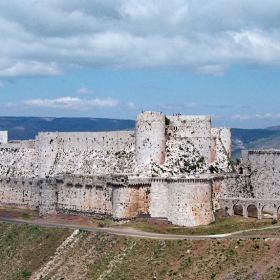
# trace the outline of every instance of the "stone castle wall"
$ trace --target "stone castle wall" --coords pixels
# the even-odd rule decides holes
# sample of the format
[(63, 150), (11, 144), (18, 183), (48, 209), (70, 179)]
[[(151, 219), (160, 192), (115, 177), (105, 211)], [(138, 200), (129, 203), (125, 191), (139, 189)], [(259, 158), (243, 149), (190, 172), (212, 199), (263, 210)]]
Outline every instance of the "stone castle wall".
[(95, 177), (90, 176), (86, 177), (76, 176), (57, 177), (57, 213), (87, 213), (90, 215), (103, 216), (108, 217), (112, 217), (112, 187), (106, 184), (106, 179)]
[(11, 143), (3, 145), (0, 145), (0, 159), (1, 157), (0, 166), (0, 176), (18, 177), (33, 178), (38, 178), (38, 159), (39, 159), (37, 150), (35, 147), (35, 141), (24, 141), (17, 143)]
[[(23, 207), (39, 208), (41, 215), (53, 213), (84, 213), (95, 216), (110, 217), (117, 219), (127, 219), (139, 216), (147, 216), (165, 218), (177, 225), (192, 226), (210, 223), (213, 219), (213, 199), (212, 192), (213, 184), (210, 178), (210, 171), (221, 172), (232, 171), (229, 165), (230, 147), (230, 130), (224, 128), (212, 130), (210, 117), (198, 116), (174, 116), (166, 118), (162, 113), (150, 112), (143, 112), (136, 118), (136, 131), (63, 133), (59, 132), (45, 132), (39, 133), (35, 140), (17, 142), (0, 145), (0, 175), (4, 176), (0, 184), (0, 204)], [(228, 180), (220, 189), (220, 193), (227, 193), (233, 181)], [(195, 174), (208, 174), (206, 179), (189, 178)], [(215, 197), (219, 201), (219, 191)]]
[(56, 213), (82, 213), (98, 217), (106, 217), (118, 220), (144, 216), (155, 218), (164, 218), (174, 224), (185, 226), (207, 225), (214, 220), (213, 212), (221, 208), (226, 208), (232, 213), (234, 204), (246, 205), (253, 204), (262, 207), (269, 204), (271, 208), (267, 210), (274, 213), (273, 205), (280, 206), (280, 196), (271, 189), (266, 190), (266, 196), (259, 195), (261, 186), (255, 186), (250, 174), (229, 174), (225, 175), (214, 175), (203, 178), (182, 179), (178, 178), (138, 178), (125, 175), (101, 177), (93, 176), (65, 175), (42, 179), (0, 177), (0, 205), (33, 209), (38, 209), (41, 215)]
[(235, 206), (238, 205), (243, 208), (243, 216), (248, 218), (248, 209), (249, 205), (254, 205), (257, 210), (258, 218), (261, 219), (264, 211), (267, 213), (273, 214), (273, 218), (277, 220), (280, 203), (280, 150), (261, 150), (259, 151), (243, 151), (242, 156), (242, 164), (238, 167), (239, 171), (245, 173), (238, 175), (226, 175), (217, 177), (212, 181), (213, 187), (213, 203), (214, 209), (226, 208), (231, 215), (233, 215)]
[(245, 167), (245, 169), (248, 165), (250, 169), (249, 174), (250, 172), (251, 182), (254, 187), (254, 196), (261, 199), (280, 199), (280, 150), (267, 150), (261, 151), (243, 151), (242, 156), (242, 161)]
[(223, 200), (226, 199), (234, 199), (237, 201), (241, 199), (250, 199), (254, 198), (254, 190), (251, 181), (250, 176), (246, 175), (238, 174), (229, 174), (227, 175), (223, 175), (217, 176), (211, 179), (212, 181), (212, 195), (213, 209), (214, 211), (225, 207)]
[(38, 179), (28, 179), (21, 177), (14, 178), (12, 177), (0, 177), (0, 205), (7, 206), (17, 207), (27, 209), (31, 209), (35, 210), (39, 208), (40, 187), (43, 181), (44, 180)]
[[(211, 129), (211, 122), (210, 117), (198, 116), (175, 116), (169, 117), (169, 127), (165, 123), (165, 117), (162, 113), (152, 112), (143, 112), (137, 116), (135, 131), (63, 133), (61, 132), (40, 132), (35, 140), (14, 142), (0, 145), (1, 162), (0, 167), (0, 175), (4, 176), (8, 175), (15, 177), (19, 176), (44, 178), (61, 174), (100, 175), (118, 173), (132, 173), (146, 176), (148, 174), (156, 175), (152, 170), (157, 170), (157, 174), (182, 175), (187, 176), (189, 172), (208, 173), (210, 165), (214, 165), (217, 171), (230, 171), (229, 164), (229, 153), (230, 131), (225, 129)], [(184, 162), (185, 166), (178, 168), (177, 161)], [(186, 168), (186, 165), (194, 167), (196, 161), (200, 164), (195, 168)], [(153, 164), (158, 164), (157, 169), (153, 168)]]
[(39, 209), (40, 215), (44, 215), (58, 213), (83, 213), (91, 216), (112, 218), (116, 220), (127, 219), (138, 217), (145, 217), (164, 218), (173, 223), (184, 226), (194, 226), (203, 224), (207, 224), (213, 221), (211, 195), (211, 185), (207, 179), (182, 179), (172, 180), (168, 179), (130, 178), (122, 175), (113, 177), (79, 176), (67, 175), (43, 179), (19, 179), (6, 177), (0, 178), (0, 205), (32, 209)]
[(213, 221), (212, 197), (211, 186), (208, 180), (202, 179), (172, 179), (168, 181), (168, 206), (167, 219), (174, 224), (182, 226), (188, 225), (189, 226), (207, 225)]
[[(90, 162), (86, 162), (88, 157), (90, 160), (90, 155), (97, 153), (102, 162), (102, 154), (115, 153), (121, 151), (129, 152), (134, 149), (134, 145), (135, 139), (133, 131), (122, 131), (118, 132), (95, 132), (65, 133), (55, 132), (39, 133), (36, 139), (37, 148), (39, 157), (39, 177), (43, 177), (61, 173), (77, 171), (77, 166), (82, 165), (89, 165)], [(79, 174), (84, 174), (82, 170), (87, 169), (86, 168), (79, 168)], [(89, 174), (96, 174), (92, 167)], [(106, 174), (106, 169), (102, 172)], [(91, 166), (95, 165), (93, 162)]]
[(206, 138), (211, 137), (211, 120), (210, 116), (187, 116), (178, 115), (174, 116), (168, 116), (166, 117), (170, 120), (171, 128), (170, 132), (172, 137), (191, 137), (189, 138), (196, 137), (208, 137)]

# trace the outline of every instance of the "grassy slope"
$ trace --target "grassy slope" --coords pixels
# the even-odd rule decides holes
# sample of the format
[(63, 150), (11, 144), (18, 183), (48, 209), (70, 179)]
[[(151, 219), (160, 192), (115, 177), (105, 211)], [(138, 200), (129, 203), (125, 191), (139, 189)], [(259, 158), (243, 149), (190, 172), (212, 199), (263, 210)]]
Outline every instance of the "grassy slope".
[(168, 224), (164, 225), (158, 225), (145, 222), (137, 221), (126, 224), (123, 226), (129, 226), (143, 231), (157, 233), (165, 234), (188, 235), (211, 235), (227, 233), (251, 229), (255, 229), (260, 228), (272, 226), (272, 219), (266, 219), (258, 220), (254, 218), (243, 219), (241, 216), (236, 215), (231, 217), (225, 218), (212, 222), (210, 225), (194, 227), (181, 227)]
[[(280, 275), (280, 239), (228, 239), (206, 240), (162, 240), (128, 237), (82, 231), (78, 234), (73, 243), (66, 246), (60, 254), (54, 254), (56, 248), (71, 234), (72, 230), (53, 228), (47, 228), (32, 226), (0, 223), (0, 253), (1, 263), (0, 270), (1, 280), (12, 279), (29, 279), (32, 271), (32, 277), (38, 276), (32, 279), (57, 279), (61, 280), (82, 279), (156, 279), (205, 279), (278, 279)], [(51, 265), (49, 272), (40, 274), (39, 267), (46, 265), (51, 259), (55, 265)]]
[(0, 271), (0, 280), (9, 279), (29, 279), (31, 272), (44, 264), (55, 251), (56, 249), (66, 237), (70, 235), (72, 231), (67, 229), (42, 228), (37, 226), (17, 225), (5, 223), (0, 223), (0, 264), (1, 262)]

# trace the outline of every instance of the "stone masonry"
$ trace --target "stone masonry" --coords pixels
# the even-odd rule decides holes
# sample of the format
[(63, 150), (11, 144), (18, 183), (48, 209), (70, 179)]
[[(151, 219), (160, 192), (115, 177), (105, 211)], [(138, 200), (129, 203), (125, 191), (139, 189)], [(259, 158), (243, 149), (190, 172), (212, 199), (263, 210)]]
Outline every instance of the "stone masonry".
[[(159, 112), (142, 112), (136, 119), (136, 131), (66, 133), (62, 132), (40, 132), (35, 140), (9, 143), (5, 140), (0, 145), (0, 205), (37, 209), (41, 215), (53, 213), (81, 213), (98, 217), (107, 217), (117, 220), (144, 217), (163, 218), (175, 224), (183, 226), (194, 226), (208, 224), (214, 220), (214, 211), (223, 207), (232, 210), (231, 202), (235, 199), (251, 199), (255, 197), (266, 199), (272, 197), (277, 200), (278, 196), (276, 178), (273, 174), (275, 187), (271, 187), (272, 195), (254, 187), (247, 187), (269, 177), (262, 172), (258, 175), (235, 173), (230, 160), (231, 146), (230, 128), (212, 128), (210, 116), (166, 116)], [(262, 167), (264, 159), (257, 160), (249, 157)], [(5, 139), (5, 131), (0, 136)], [(276, 156), (273, 160), (277, 163)], [(270, 167), (269, 172), (273, 171)]]

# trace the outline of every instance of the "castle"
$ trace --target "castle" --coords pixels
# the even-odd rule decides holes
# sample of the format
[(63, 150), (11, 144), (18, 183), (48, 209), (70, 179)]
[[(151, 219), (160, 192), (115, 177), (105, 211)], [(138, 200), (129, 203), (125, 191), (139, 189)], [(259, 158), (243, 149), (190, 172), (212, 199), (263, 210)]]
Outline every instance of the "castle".
[[(224, 207), (232, 216), (235, 205), (240, 204), (246, 217), (248, 204), (256, 205), (261, 219), (264, 207), (268, 207), (276, 219), (280, 202), (277, 175), (269, 175), (279, 169), (277, 152), (244, 152), (243, 163), (239, 166), (240, 174), (236, 173), (230, 160), (231, 148), (231, 134), (229, 128), (212, 128), (210, 116), (183, 116), (179, 114), (167, 116), (160, 112), (148, 112), (140, 113), (136, 118), (135, 131), (64, 133), (66, 132), (40, 132), (34, 140), (7, 142), (7, 131), (0, 132), (0, 205), (18, 207), (39, 210), (40, 215), (56, 213), (81, 213), (98, 217), (112, 218), (116, 220), (129, 219), (137, 217), (148, 217), (166, 219), (172, 223), (183, 226), (193, 226), (210, 224), (214, 219), (214, 211)], [(267, 165), (258, 176), (255, 166), (263, 165), (263, 156)]]

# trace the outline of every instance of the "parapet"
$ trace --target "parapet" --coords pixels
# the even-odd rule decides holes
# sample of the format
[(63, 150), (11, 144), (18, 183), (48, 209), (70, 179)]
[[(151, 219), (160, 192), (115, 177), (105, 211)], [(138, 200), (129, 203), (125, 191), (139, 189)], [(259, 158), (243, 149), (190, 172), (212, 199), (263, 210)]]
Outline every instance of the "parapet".
[(258, 155), (280, 155), (280, 150), (278, 149), (271, 149), (267, 150), (254, 150), (242, 151), (242, 157), (244, 153), (244, 155), (246, 155), (246, 151), (248, 155), (255, 155), (253, 154)]
[(165, 117), (162, 112), (145, 111), (142, 111), (142, 113), (136, 116), (136, 122), (138, 122), (145, 121), (143, 122), (149, 121), (158, 122), (162, 122), (162, 119), (163, 121)]

